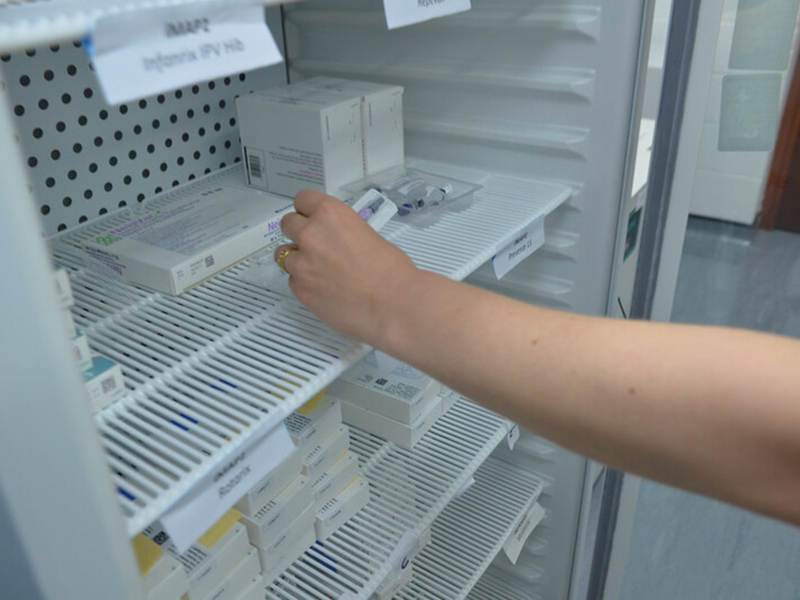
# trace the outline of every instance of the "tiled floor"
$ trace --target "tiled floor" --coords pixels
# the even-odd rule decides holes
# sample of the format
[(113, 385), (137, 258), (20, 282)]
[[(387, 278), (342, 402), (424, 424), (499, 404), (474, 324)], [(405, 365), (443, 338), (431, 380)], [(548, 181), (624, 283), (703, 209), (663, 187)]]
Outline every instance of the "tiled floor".
[[(642, 482), (621, 598), (623, 600), (800, 600), (800, 529), (753, 515), (726, 505), (650, 482)], [(800, 337), (800, 236), (783, 232), (764, 232), (741, 226), (693, 218), (689, 222), (673, 312), (673, 321), (743, 327)]]

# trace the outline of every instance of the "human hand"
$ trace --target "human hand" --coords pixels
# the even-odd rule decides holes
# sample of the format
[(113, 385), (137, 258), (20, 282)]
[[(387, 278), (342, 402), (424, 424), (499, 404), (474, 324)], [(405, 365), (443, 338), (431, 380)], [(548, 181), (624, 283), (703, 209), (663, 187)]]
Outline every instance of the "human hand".
[(289, 285), (296, 298), (328, 326), (348, 337), (376, 346), (387, 315), (391, 314), (391, 305), (402, 298), (417, 270), (408, 256), (380, 236), (349, 206), (337, 199), (317, 191), (303, 190), (295, 198), (295, 212), (287, 214), (280, 223), (284, 234), (294, 244), (278, 247), (274, 255), (277, 261), (283, 251), (290, 250), (284, 257), (283, 265), (289, 276)]

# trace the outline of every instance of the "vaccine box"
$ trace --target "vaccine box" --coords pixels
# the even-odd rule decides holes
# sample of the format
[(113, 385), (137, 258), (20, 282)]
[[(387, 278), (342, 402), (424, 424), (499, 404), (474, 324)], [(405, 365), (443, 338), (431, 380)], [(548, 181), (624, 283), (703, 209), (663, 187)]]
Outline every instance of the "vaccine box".
[(249, 586), (255, 582), (261, 580), (261, 569), (258, 551), (256, 548), (250, 547), (244, 557), (233, 568), (227, 575), (224, 580), (203, 597), (202, 600), (235, 600), (246, 591)]
[(332, 465), (347, 451), (349, 450), (350, 434), (349, 430), (346, 426), (340, 425), (323, 440), (311, 447), (305, 447), (301, 450), (307, 451), (305, 456), (302, 460), (301, 467), (302, 473), (313, 481)]
[(262, 575), (254, 580), (236, 600), (264, 600), (266, 592), (266, 586)]
[(56, 292), (59, 302), (62, 308), (68, 309), (74, 305), (74, 298), (67, 272), (67, 270), (59, 265), (55, 265), (54, 268), (53, 275)]
[(243, 514), (251, 517), (282, 491), (286, 488), (288, 484), (301, 474), (301, 462), (303, 455), (301, 451), (296, 449), (290, 456), (285, 459), (252, 488), (236, 503), (235, 507)]
[(316, 537), (318, 541), (323, 541), (337, 530), (360, 510), (369, 503), (369, 485), (364, 478), (360, 477), (348, 486), (340, 493), (323, 506), (317, 513), (315, 528)]
[[(279, 556), (268, 555), (259, 550), (259, 554), (261, 558), (262, 573), (264, 581), (268, 586), (276, 579), (296, 560), (316, 542), (313, 518), (310, 525), (307, 529), (298, 532), (294, 537), (288, 540), (289, 546), (285, 548)], [(312, 511), (310, 516), (315, 517)]]
[(248, 536), (251, 544), (260, 548), (267, 548), (272, 544), (277, 534), (284, 530), (305, 508), (313, 504), (310, 492), (310, 481), (305, 477), (298, 476), (282, 491), (251, 517), (243, 515), (241, 519), (247, 530)]
[(163, 554), (158, 560), (149, 574), (144, 577), (144, 584), (146, 600), (175, 600), (188, 595), (190, 590), (187, 576), (185, 571), (178, 561), (170, 555)]
[(302, 81), (293, 85), (301, 86), (305, 85), (319, 89), (338, 93), (345, 97), (355, 97), (360, 100), (364, 177), (404, 164), (403, 95), (405, 89), (401, 86), (321, 76)]
[(434, 401), (429, 404), (427, 409), (422, 413), (410, 424), (394, 420), (349, 402), (342, 402), (343, 420), (349, 425), (374, 434), (403, 448), (412, 449), (442, 415), (442, 402), (439, 396)]
[(95, 355), (92, 358), (92, 366), (87, 370), (83, 371), (84, 386), (88, 396), (91, 410), (94, 414), (122, 397), (127, 393), (121, 368), (119, 364), (105, 356)]
[(89, 347), (88, 338), (82, 333), (78, 333), (70, 342), (72, 352), (78, 368), (82, 372), (92, 368), (93, 364), (92, 357), (92, 352)]
[(263, 565), (270, 565), (279, 562), (281, 558), (285, 556), (294, 545), (295, 540), (302, 538), (304, 534), (313, 528), (315, 520), (315, 511), (313, 505), (308, 505), (298, 516), (273, 538), (267, 546), (259, 547), (259, 554)]
[(172, 295), (178, 295), (245, 259), (282, 238), (280, 223), (282, 217), (293, 210), (293, 205), (284, 198), (255, 192), (244, 187), (210, 184), (206, 187), (185, 188), (179, 199), (153, 207), (148, 212), (131, 217), (129, 221), (83, 242), (83, 250), (100, 269), (133, 283)]
[(305, 188), (333, 194), (342, 186), (363, 178), (361, 115), (360, 98), (345, 97), (336, 92), (291, 85), (248, 93), (236, 99), (247, 184), (254, 188), (292, 197)]
[(419, 370), (398, 361), (393, 361), (394, 367), (392, 371), (384, 374), (379, 369), (375, 353), (371, 352), (363, 359), (331, 384), (326, 392), (327, 396), (342, 400), (403, 423), (410, 424), (429, 407), (431, 401), (439, 394), (441, 387), (439, 383)]
[(324, 397), (310, 410), (298, 411), (289, 415), (285, 421), (288, 430), (295, 444), (300, 448), (311, 446), (323, 440), (342, 423), (342, 416), (340, 402), (334, 398)]
[(323, 473), (311, 484), (315, 508), (319, 509), (347, 486), (351, 482), (360, 475), (358, 460), (354, 453), (348, 450), (340, 457)]

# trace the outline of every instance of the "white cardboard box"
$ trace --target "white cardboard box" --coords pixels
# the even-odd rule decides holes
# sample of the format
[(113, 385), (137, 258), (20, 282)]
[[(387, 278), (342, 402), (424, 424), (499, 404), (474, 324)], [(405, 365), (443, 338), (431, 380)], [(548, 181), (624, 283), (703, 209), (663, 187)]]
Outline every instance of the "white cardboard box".
[(104, 356), (94, 355), (92, 359), (92, 365), (90, 369), (83, 371), (82, 375), (89, 400), (91, 411), (96, 413), (126, 395), (127, 391), (120, 365), (114, 361)]
[(83, 242), (83, 249), (97, 268), (136, 284), (173, 295), (177, 295), (197, 285), (281, 239), (280, 222), (282, 217), (293, 209), (292, 203), (275, 195), (259, 193), (244, 187), (230, 187), (209, 183), (207, 187), (185, 188), (180, 198), (151, 208), (148, 212), (133, 217), (127, 222)]
[(305, 508), (313, 504), (310, 488), (310, 482), (306, 477), (298, 476), (282, 491), (251, 517), (243, 514), (241, 521), (246, 527), (250, 543), (258, 548), (267, 548), (272, 544), (276, 536), (282, 532)]
[(305, 188), (332, 194), (344, 185), (363, 178), (362, 140), (360, 99), (344, 97), (338, 93), (290, 85), (245, 94), (236, 99), (243, 157), (248, 185), (255, 188), (292, 197)]
[(303, 534), (314, 526), (316, 512), (313, 505), (309, 505), (290, 523), (280, 532), (278, 533), (268, 546), (263, 547), (259, 547), (259, 553), (263, 564), (270, 565), (280, 560), (293, 546), (296, 539), (303, 536)]
[(262, 556), (262, 571), (265, 583), (267, 587), (287, 568), (315, 543), (315, 534), (313, 525), (306, 530), (299, 533), (291, 546), (287, 548), (281, 556), (265, 561)]
[(235, 508), (245, 515), (251, 517), (271, 500), (286, 488), (289, 483), (301, 474), (302, 451), (297, 449), (252, 488), (236, 503)]
[(78, 333), (75, 337), (70, 340), (72, 352), (78, 368), (82, 372), (92, 368), (93, 365), (92, 352), (89, 346), (88, 339), (83, 333)]
[(266, 593), (265, 588), (266, 588), (263, 576), (260, 576), (251, 583), (248, 587), (236, 600), (264, 600)]
[(67, 270), (59, 265), (55, 265), (53, 274), (57, 297), (63, 309), (68, 309), (74, 305), (74, 298), (68, 275)]
[(329, 436), (312, 447), (306, 447), (302, 449), (308, 451), (302, 461), (302, 471), (304, 475), (314, 480), (320, 475), (346, 452), (349, 448), (349, 429), (343, 425), (339, 425)]
[(146, 600), (175, 600), (189, 593), (189, 582), (185, 571), (180, 563), (173, 557), (164, 552), (144, 579), (144, 584)]
[(347, 424), (371, 433), (404, 448), (412, 448), (436, 422), (442, 416), (442, 403), (441, 398), (437, 396), (434, 401), (430, 403), (426, 411), (419, 415), (410, 425), (384, 416), (348, 402), (342, 402), (343, 419)]
[(228, 574), (223, 581), (202, 598), (202, 600), (235, 600), (254, 582), (261, 578), (261, 568), (257, 548), (250, 547), (243, 559), (236, 565), (232, 569)]
[(300, 86), (304, 85), (337, 92), (346, 97), (356, 97), (360, 99), (364, 177), (404, 164), (403, 96), (404, 90), (402, 86), (321, 76), (302, 81), (296, 85)]
[(334, 398), (323, 398), (317, 407), (311, 412), (307, 414), (296, 412), (289, 415), (285, 420), (287, 428), (294, 442), (299, 448), (310, 447), (327, 438), (342, 422), (341, 404)]
[(314, 498), (314, 504), (317, 510), (318, 510), (346, 487), (350, 483), (360, 475), (358, 459), (353, 452), (347, 451), (338, 459), (323, 473), (312, 483), (311, 488)]
[(318, 541), (323, 541), (343, 525), (348, 520), (353, 517), (356, 513), (369, 503), (369, 485), (363, 477), (359, 477), (320, 509), (317, 513), (315, 525), (316, 537)]
[(373, 351), (330, 385), (325, 395), (342, 400), (398, 421), (409, 424), (425, 411), (441, 389), (439, 382), (411, 366), (398, 362), (396, 367), (389, 373), (381, 374)]

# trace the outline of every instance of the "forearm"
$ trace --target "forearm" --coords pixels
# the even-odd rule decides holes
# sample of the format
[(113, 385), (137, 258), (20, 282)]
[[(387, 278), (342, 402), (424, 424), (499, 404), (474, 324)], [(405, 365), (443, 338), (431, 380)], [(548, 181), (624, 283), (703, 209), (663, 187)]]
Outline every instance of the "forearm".
[[(794, 500), (800, 492), (800, 409), (794, 400), (800, 388), (798, 343), (774, 337), (729, 330), (600, 319), (541, 309), (426, 273), (418, 273), (402, 292), (394, 291), (383, 313), (381, 332), (371, 343), (423, 370), (471, 398), (562, 445), (606, 464), (786, 519), (798, 521)], [(776, 491), (765, 497), (763, 485)], [(771, 357), (758, 365), (759, 356)]]

